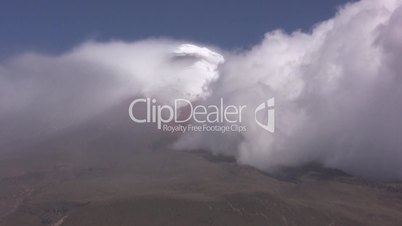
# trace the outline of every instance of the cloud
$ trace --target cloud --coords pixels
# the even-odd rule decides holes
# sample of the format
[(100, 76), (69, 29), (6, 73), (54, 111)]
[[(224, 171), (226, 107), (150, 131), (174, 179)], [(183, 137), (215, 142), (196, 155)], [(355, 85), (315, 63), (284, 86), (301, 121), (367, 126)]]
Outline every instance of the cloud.
[(193, 101), (208, 96), (208, 84), (218, 77), (217, 66), (223, 62), (222, 56), (208, 49), (192, 45), (182, 45), (175, 41), (159, 39), (140, 41), (134, 43), (114, 42), (105, 43), (89, 42), (85, 43), (71, 51), (60, 56), (49, 56), (33, 53), (29, 53), (9, 59), (0, 65), (0, 125), (2, 129), (0, 143), (9, 145), (36, 140), (42, 137), (47, 137), (52, 134), (82, 123), (130, 98), (137, 96), (151, 96), (156, 98), (161, 102), (167, 102), (177, 98), (183, 98)]
[(137, 96), (152, 96), (163, 102), (168, 102), (176, 98), (184, 98), (209, 104), (216, 103), (223, 97), (227, 103), (254, 107), (270, 97), (275, 97), (276, 123), (276, 134), (265, 133), (255, 122), (253, 112), (245, 113), (243, 122), (248, 130), (244, 133), (188, 133), (179, 137), (174, 147), (180, 149), (203, 149), (216, 153), (235, 156), (240, 164), (248, 164), (270, 172), (284, 166), (296, 166), (311, 162), (316, 162), (360, 176), (385, 179), (402, 179), (402, 119), (402, 67), (400, 63), (402, 56), (402, 0), (365, 0), (344, 5), (333, 18), (318, 24), (308, 33), (298, 31), (288, 34), (279, 30), (268, 32), (262, 42), (249, 50), (237, 52), (220, 51), (225, 57), (207, 48), (164, 39), (145, 40), (132, 43), (118, 42), (101, 43), (87, 42), (67, 53), (57, 56), (29, 53), (3, 61), (0, 65), (0, 125), (2, 129), (0, 143), (11, 145), (33, 133), (45, 136), (73, 125), (79, 125), (98, 113), (112, 108), (123, 100)]
[(402, 1), (371, 1), (367, 0), (349, 4), (341, 8), (334, 18), (317, 24), (310, 34), (299, 31), (287, 34), (279, 30), (267, 33), (262, 43), (248, 51), (225, 54), (226, 61), (221, 70), (221, 77), (209, 102), (214, 102), (222, 97), (234, 104), (244, 104), (254, 106), (271, 97), (276, 97), (276, 131), (274, 135), (265, 132), (254, 123), (254, 115), (248, 114), (244, 123), (248, 126), (248, 131), (240, 135), (226, 134), (187, 134), (176, 143), (176, 147), (182, 149), (202, 149), (211, 150), (215, 153), (235, 155), (240, 163), (252, 165), (270, 172), (284, 166), (296, 166), (311, 162), (317, 162), (329, 167), (338, 168), (353, 174), (367, 177), (389, 179), (402, 178), (402, 142), (400, 138), (402, 131), (402, 70), (400, 62), (402, 50), (402, 6)]

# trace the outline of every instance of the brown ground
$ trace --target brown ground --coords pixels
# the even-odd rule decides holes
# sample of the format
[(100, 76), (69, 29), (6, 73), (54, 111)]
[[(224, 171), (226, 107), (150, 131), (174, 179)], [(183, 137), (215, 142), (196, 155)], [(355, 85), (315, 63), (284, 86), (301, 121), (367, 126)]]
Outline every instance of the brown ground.
[(339, 225), (382, 225), (402, 225), (402, 183), (375, 183), (352, 177), (335, 170), (329, 170), (314, 166), (297, 169), (289, 169), (279, 176), (269, 176), (251, 167), (238, 165), (230, 159), (211, 156), (203, 152), (191, 153), (159, 148), (153, 151), (144, 144), (139, 144), (140, 138), (132, 139), (111, 134), (100, 137), (83, 135), (66, 139), (56, 138), (51, 142), (42, 143), (23, 151), (3, 152), (0, 156), (0, 226), (82, 226), (183, 225), (304, 225), (308, 226)]

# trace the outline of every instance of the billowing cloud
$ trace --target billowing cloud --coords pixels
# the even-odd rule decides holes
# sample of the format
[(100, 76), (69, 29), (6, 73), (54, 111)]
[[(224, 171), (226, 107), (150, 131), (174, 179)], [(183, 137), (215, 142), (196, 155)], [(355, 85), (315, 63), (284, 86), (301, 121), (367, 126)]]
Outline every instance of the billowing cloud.
[(248, 128), (246, 133), (189, 133), (182, 135), (173, 146), (179, 149), (203, 149), (217, 153), (235, 156), (240, 163), (252, 165), (269, 172), (283, 166), (295, 166), (311, 162), (317, 162), (329, 167), (341, 169), (356, 175), (387, 179), (402, 179), (402, 171), (402, 73), (402, 0), (365, 0), (349, 4), (340, 9), (334, 18), (317, 24), (309, 33), (297, 31), (289, 35), (279, 30), (267, 33), (261, 43), (249, 50), (240, 52), (220, 51), (226, 58), (208, 48), (162, 39), (141, 41), (132, 43), (114, 42), (104, 43), (88, 42), (61, 56), (49, 56), (38, 54), (26, 54), (3, 61), (0, 65), (0, 124), (3, 128), (0, 143), (7, 144), (18, 142), (20, 136), (39, 131), (50, 133), (72, 125), (78, 125), (99, 112), (109, 109), (122, 100), (137, 96), (152, 96), (163, 102), (168, 102), (176, 98), (184, 98), (209, 104), (218, 102), (222, 98), (229, 103), (254, 107), (270, 97), (275, 97), (276, 123), (276, 134), (268, 133), (255, 124), (253, 112), (245, 113), (243, 123)]
[(342, 8), (334, 18), (316, 25), (310, 34), (298, 31), (288, 35), (280, 30), (267, 33), (262, 43), (248, 51), (224, 54), (228, 62), (221, 68), (221, 78), (216, 85), (213, 95), (208, 101), (215, 102), (222, 97), (234, 104), (246, 104), (250, 106), (256, 106), (270, 97), (276, 97), (276, 134), (267, 133), (255, 124), (253, 112), (248, 114), (244, 123), (248, 126), (248, 131), (240, 135), (226, 134), (188, 134), (179, 140), (175, 147), (183, 149), (204, 149), (219, 153), (235, 155), (240, 163), (252, 165), (264, 170), (272, 171), (282, 166), (295, 166), (311, 162), (317, 162), (329, 167), (341, 169), (353, 174), (376, 178), (402, 178), (402, 142), (400, 138), (402, 131), (402, 70), (400, 62), (402, 58), (402, 0), (372, 1), (368, 0), (349, 4)]
[(87, 42), (73, 50), (60, 56), (49, 56), (33, 53), (29, 53), (7, 60), (0, 65), (0, 120), (1, 134), (0, 143), (9, 145), (30, 139), (32, 140), (48, 136), (53, 133), (79, 124), (119, 104), (126, 99), (138, 96), (151, 96), (156, 98), (161, 102), (168, 102), (176, 98), (183, 98), (192, 101), (206, 97), (209, 93), (208, 84), (218, 78), (217, 66), (223, 62), (222, 56), (208, 49), (188, 44), (184, 45), (174, 41), (166, 40), (147, 40), (133, 43), (113, 42), (105, 43)]

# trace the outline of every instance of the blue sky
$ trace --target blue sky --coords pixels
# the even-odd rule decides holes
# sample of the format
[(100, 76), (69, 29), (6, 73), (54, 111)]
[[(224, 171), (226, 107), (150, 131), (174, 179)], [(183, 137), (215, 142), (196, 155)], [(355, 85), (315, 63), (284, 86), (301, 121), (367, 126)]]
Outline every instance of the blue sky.
[(56, 53), (61, 52), (88, 39), (102, 40), (118, 39), (130, 41), (152, 37), (167, 37), (190, 40), (219, 46), (226, 49), (243, 48), (258, 43), (262, 38), (265, 32), (279, 28), (289, 31), (300, 29), (307, 30), (318, 22), (331, 17), (335, 14), (337, 6), (344, 4), (348, 0), (248, 0), (206, 0), (202, 1), (184, 0), (136, 0), (132, 1), (124, 0), (117, 1), (93, 0), (37, 0), (33, 1), (11, 0), (0, 0), (0, 58), (29, 50), (50, 53)]

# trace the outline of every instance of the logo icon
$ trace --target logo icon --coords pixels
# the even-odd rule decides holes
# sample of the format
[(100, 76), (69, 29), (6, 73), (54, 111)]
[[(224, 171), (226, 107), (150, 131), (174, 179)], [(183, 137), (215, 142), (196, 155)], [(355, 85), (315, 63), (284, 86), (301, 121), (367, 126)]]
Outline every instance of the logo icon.
[[(275, 129), (275, 112), (274, 108), (275, 102), (274, 98), (271, 98), (266, 101), (262, 103), (256, 108), (255, 113), (255, 120), (258, 125), (264, 129), (272, 133), (274, 133)], [(264, 110), (266, 110), (266, 114), (267, 120), (266, 125), (265, 123), (261, 123), (257, 118), (257, 113)], [(265, 116), (265, 111), (264, 114)]]

